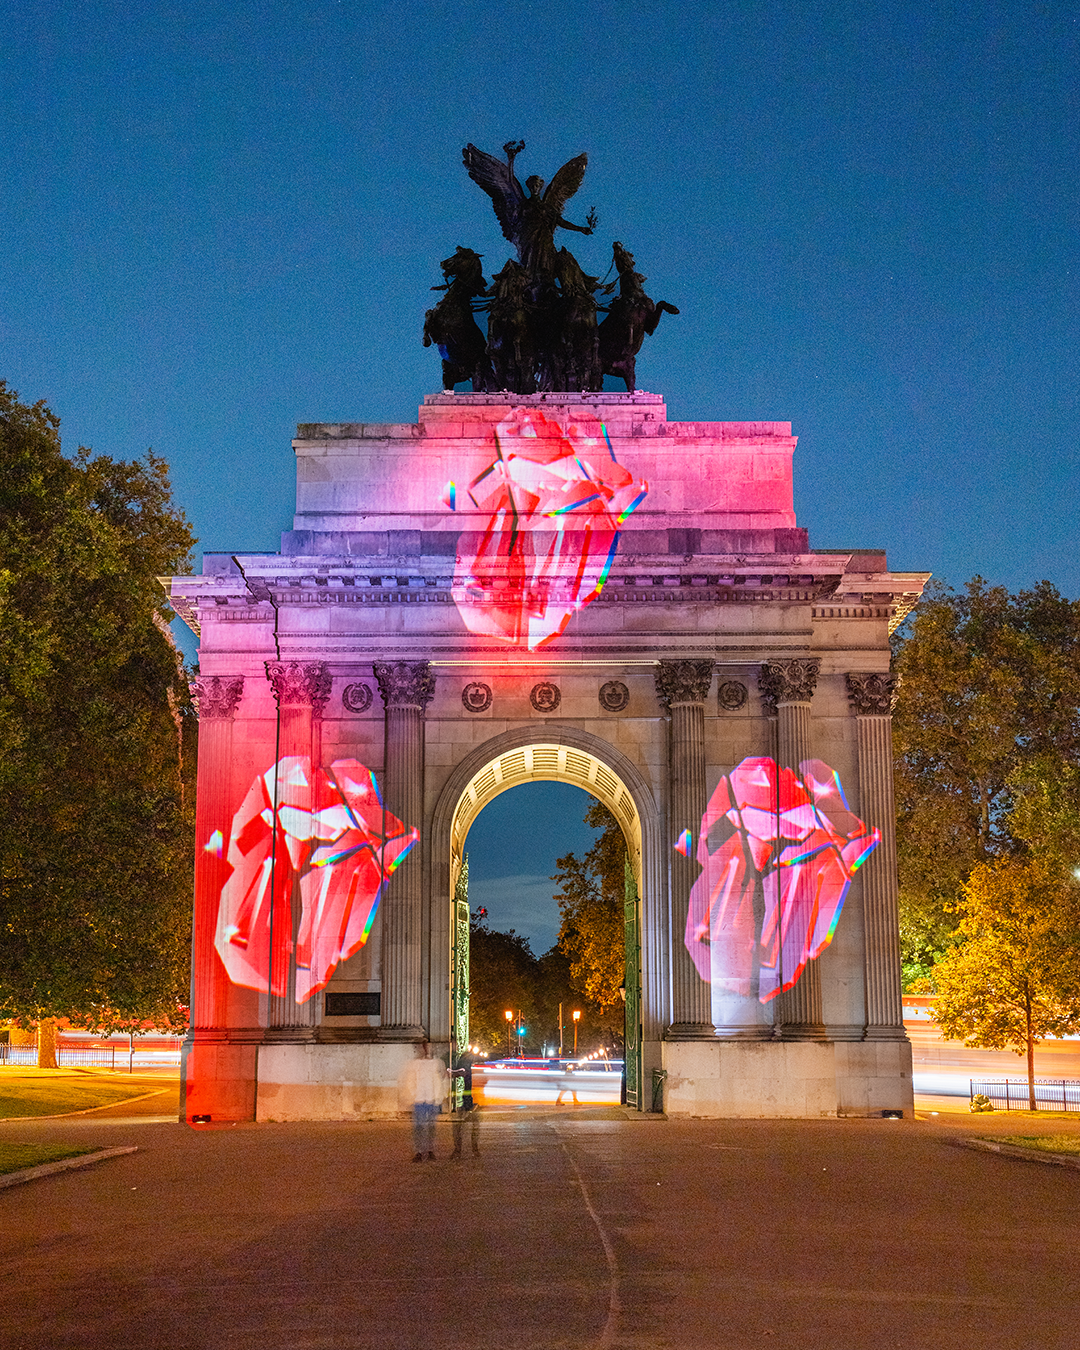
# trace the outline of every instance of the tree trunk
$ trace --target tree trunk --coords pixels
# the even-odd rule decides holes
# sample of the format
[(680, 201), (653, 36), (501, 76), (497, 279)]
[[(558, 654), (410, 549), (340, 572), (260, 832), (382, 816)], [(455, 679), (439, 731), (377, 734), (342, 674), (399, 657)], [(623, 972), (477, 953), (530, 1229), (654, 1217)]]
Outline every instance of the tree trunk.
[(50, 1018), (45, 1018), (38, 1021), (37, 1034), (37, 1068), (53, 1069), (57, 1068), (57, 1020)]
[(1033, 1113), (1036, 1109), (1034, 1078), (1034, 1042), (1032, 1032), (1032, 1023), (1030, 1002), (1026, 1009), (1027, 1069), (1029, 1093), (1029, 1108)]

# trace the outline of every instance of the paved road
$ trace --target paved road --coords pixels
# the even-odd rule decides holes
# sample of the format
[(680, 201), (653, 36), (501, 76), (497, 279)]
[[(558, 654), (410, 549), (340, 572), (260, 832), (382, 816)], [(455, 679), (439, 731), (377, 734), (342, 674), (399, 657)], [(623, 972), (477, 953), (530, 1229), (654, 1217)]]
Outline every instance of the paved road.
[[(959, 1114), (936, 1121), (670, 1122), (571, 1109), (559, 1115), (523, 1110), (484, 1119), (479, 1160), (448, 1161), (449, 1129), (439, 1127), (440, 1162), (413, 1166), (407, 1128), (397, 1124), (240, 1126), (196, 1130), (134, 1115), (0, 1126), (5, 1137), (140, 1145), (134, 1155), (0, 1192), (0, 1344), (10, 1350), (391, 1350), (403, 1347), (484, 1350), (730, 1350), (786, 1345), (804, 1350), (942, 1350), (1074, 1350), (1080, 1323), (1080, 1174), (963, 1150), (952, 1141), (974, 1123)], [(1025, 1129), (1062, 1130), (1062, 1121), (1024, 1123)]]

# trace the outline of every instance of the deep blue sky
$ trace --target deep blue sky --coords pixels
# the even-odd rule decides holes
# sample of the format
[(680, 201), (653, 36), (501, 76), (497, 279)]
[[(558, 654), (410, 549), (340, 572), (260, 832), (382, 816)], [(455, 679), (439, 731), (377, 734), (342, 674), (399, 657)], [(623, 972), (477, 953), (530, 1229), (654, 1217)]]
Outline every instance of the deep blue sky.
[[(589, 271), (606, 272), (614, 237), (633, 249), (652, 295), (678, 304), (638, 363), (642, 387), (665, 394), (672, 419), (789, 419), (798, 437), (795, 504), (814, 547), (885, 546), (894, 569), (930, 570), (958, 584), (976, 572), (1016, 590), (1046, 576), (1071, 597), (1080, 594), (1076, 515), (1079, 293), (1080, 21), (1075, 4), (858, 0), (717, 4), (592, 0), (527, 3), (357, 3), (353, 0), (0, 1), (0, 373), (28, 402), (45, 397), (62, 419), (65, 442), (126, 458), (152, 447), (171, 463), (175, 493), (206, 549), (274, 549), (292, 511), (294, 425), (299, 420), (412, 420), (423, 394), (439, 387), (438, 360), (418, 339), (439, 259), (466, 243), (498, 265), (508, 255), (486, 198), (464, 175), (459, 150), (469, 140), (494, 153), (512, 136), (528, 142), (518, 170), (545, 176), (584, 148), (591, 166), (570, 218), (597, 206), (599, 233), (569, 243)], [(522, 870), (543, 877), (561, 845), (545, 860)]]

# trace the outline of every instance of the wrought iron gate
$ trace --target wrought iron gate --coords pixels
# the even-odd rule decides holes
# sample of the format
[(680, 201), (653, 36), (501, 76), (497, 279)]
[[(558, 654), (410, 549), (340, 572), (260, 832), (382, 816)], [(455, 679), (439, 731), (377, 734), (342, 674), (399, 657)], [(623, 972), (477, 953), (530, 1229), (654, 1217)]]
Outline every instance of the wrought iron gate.
[(641, 1110), (642, 1039), (641, 1012), (640, 942), (638, 891), (628, 857), (625, 862), (624, 916), (625, 988), (624, 1065), (626, 1091), (626, 1105)]
[[(451, 998), (451, 1022), (453, 1042), (451, 1046), (451, 1068), (457, 1068), (457, 1058), (468, 1053), (469, 1039), (469, 966), (470, 944), (470, 910), (468, 898), (468, 856), (464, 855), (453, 898), (453, 940)], [(454, 1076), (452, 1093), (454, 1109), (460, 1109), (463, 1095), (463, 1078)]]

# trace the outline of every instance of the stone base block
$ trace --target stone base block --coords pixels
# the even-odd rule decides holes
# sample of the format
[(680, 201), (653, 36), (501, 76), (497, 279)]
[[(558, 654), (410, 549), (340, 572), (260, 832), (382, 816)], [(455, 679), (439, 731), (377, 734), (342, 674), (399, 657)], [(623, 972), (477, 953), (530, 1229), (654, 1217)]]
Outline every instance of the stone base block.
[(397, 1089), (398, 1078), (406, 1062), (416, 1056), (415, 1046), (410, 1043), (370, 1043), (362, 1044), (297, 1044), (263, 1045), (259, 1047), (256, 1098), (256, 1120), (261, 1121), (344, 1120), (399, 1117), (400, 1113)]
[(901, 1110), (909, 1117), (913, 1112), (912, 1054), (909, 1042), (770, 1042), (720, 1041), (710, 1044), (699, 1042), (666, 1042), (663, 1047), (664, 1066), (668, 1073), (664, 1096), (665, 1111), (672, 1117), (709, 1118), (810, 1118), (848, 1116), (877, 1116), (886, 1110)]

